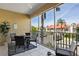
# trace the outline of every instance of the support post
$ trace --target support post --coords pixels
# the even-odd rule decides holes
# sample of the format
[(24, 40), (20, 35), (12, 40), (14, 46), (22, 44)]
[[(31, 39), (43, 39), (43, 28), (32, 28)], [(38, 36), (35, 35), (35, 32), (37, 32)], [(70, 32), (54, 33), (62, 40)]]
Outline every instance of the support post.
[(56, 22), (55, 24), (56, 20), (56, 16), (55, 15), (56, 15), (55, 10), (57, 9), (54, 8), (54, 43), (53, 41), (54, 45), (54, 49), (56, 50), (56, 26), (55, 28)]
[(44, 30), (44, 14), (42, 14), (41, 17), (41, 44), (43, 44), (43, 40), (44, 32), (43, 34)]

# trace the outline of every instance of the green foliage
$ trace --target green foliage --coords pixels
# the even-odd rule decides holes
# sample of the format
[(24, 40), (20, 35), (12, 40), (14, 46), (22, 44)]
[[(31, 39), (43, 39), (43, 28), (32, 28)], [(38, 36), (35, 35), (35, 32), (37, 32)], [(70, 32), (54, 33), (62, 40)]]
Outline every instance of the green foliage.
[(76, 29), (79, 34), (79, 27), (76, 28), (78, 29)]
[(37, 30), (37, 28), (33, 26), (32, 27), (32, 32), (36, 32)]
[(76, 35), (73, 33), (65, 33), (64, 36), (66, 38), (76, 38)]
[(57, 20), (57, 24), (64, 24), (65, 22), (65, 20), (60, 18), (60, 19)]
[(70, 38), (69, 33), (65, 33), (64, 36), (64, 37), (69, 38), (69, 36)]
[(76, 30), (78, 34), (77, 35), (77, 41), (79, 41), (79, 28), (78, 26)]
[(10, 26), (8, 22), (5, 21), (1, 23), (0, 26), (0, 32), (5, 35), (6, 34), (9, 32)]

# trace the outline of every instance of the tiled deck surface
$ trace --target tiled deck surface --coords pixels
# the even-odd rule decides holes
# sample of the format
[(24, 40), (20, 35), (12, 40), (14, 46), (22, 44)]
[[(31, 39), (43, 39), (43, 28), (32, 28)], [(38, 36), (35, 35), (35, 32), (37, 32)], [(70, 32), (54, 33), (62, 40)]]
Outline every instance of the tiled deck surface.
[[(35, 48), (31, 50), (21, 53), (20, 53), (12, 56), (46, 56), (48, 51), (50, 51), (52, 54), (52, 56), (55, 56), (55, 51), (49, 49), (41, 45), (37, 44), (37, 48)], [(32, 44), (34, 44), (33, 42)]]

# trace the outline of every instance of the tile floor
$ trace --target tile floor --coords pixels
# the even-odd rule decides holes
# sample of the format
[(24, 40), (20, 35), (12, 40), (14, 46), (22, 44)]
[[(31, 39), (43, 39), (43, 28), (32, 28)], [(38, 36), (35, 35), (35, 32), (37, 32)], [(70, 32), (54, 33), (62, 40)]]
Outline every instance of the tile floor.
[[(31, 50), (21, 53), (14, 55), (12, 56), (47, 56), (47, 52), (50, 51), (52, 54), (52, 56), (55, 56), (55, 51), (53, 50), (51, 50), (41, 45), (37, 44), (37, 48), (35, 48)], [(36, 44), (34, 43), (33, 43), (31, 44)]]

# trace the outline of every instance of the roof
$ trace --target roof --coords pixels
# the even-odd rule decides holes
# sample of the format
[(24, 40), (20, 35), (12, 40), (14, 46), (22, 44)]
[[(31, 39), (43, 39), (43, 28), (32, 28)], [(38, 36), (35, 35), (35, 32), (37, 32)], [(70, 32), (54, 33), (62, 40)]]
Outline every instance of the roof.
[(64, 25), (55, 25), (57, 26), (51, 25), (47, 26), (47, 28), (52, 29), (55, 27), (55, 28), (59, 29), (63, 28), (63, 29), (67, 27), (63, 24)]

